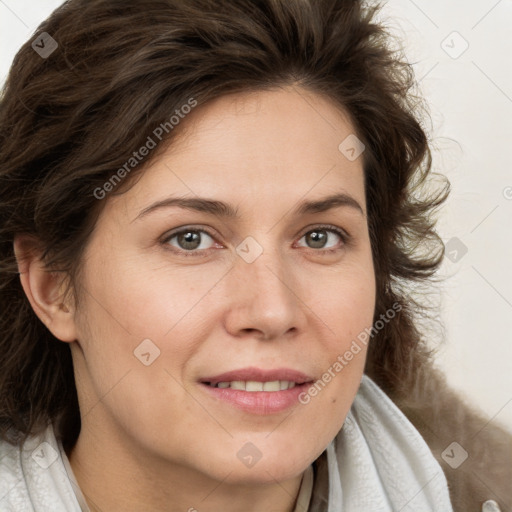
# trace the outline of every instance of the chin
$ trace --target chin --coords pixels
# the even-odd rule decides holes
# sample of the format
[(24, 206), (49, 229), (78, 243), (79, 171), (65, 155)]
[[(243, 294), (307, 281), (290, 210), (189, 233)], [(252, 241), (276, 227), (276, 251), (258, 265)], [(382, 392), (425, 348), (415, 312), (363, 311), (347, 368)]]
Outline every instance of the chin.
[(227, 463), (225, 457), (215, 470), (216, 476), (227, 483), (236, 485), (273, 484), (277, 481), (286, 481), (297, 477), (302, 474), (305, 470), (317, 456), (313, 447), (306, 447), (297, 442), (296, 446), (300, 451), (293, 452), (283, 447), (265, 447), (259, 453), (248, 443), (235, 454), (236, 459)]
[(261, 461), (251, 468), (237, 468), (233, 470), (229, 477), (222, 476), (224, 483), (234, 485), (263, 485), (274, 484), (277, 482), (282, 482), (296, 478), (302, 474), (309, 464), (307, 463), (295, 465), (283, 464), (283, 462), (274, 464), (272, 463), (264, 465)]

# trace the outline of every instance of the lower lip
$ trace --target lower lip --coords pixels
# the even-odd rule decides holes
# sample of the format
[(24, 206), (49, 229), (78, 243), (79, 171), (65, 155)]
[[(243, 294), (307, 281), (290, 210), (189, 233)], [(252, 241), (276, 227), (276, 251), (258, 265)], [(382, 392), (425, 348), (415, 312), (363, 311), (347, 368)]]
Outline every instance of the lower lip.
[(250, 392), (228, 388), (220, 388), (214, 387), (201, 383), (201, 385), (210, 395), (222, 401), (226, 402), (243, 411), (255, 414), (264, 415), (272, 414), (284, 411), (295, 405), (299, 404), (299, 395), (310, 387), (311, 383), (298, 384), (291, 389), (271, 392), (260, 391)]

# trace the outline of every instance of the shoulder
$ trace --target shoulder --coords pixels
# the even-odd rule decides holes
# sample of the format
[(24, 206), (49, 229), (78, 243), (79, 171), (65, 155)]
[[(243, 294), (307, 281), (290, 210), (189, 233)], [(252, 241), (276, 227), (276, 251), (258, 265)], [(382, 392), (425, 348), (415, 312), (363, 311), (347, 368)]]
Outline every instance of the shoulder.
[(46, 430), (36, 435), (31, 436), (21, 445), (12, 444), (4, 440), (0, 441), (0, 511), (5, 512), (41, 512), (51, 510), (55, 512), (79, 512), (80, 510), (64, 466), (60, 447), (56, 439), (51, 425)]

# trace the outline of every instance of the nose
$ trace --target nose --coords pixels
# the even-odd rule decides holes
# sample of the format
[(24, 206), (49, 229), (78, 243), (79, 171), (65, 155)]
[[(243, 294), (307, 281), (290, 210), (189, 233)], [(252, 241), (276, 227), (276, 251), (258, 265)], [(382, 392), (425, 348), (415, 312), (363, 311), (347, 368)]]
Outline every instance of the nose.
[(299, 277), (292, 267), (279, 254), (264, 251), (257, 259), (249, 263), (240, 257), (236, 258), (233, 269), (226, 277), (226, 293), (229, 298), (225, 320), (225, 328), (234, 337), (254, 336), (266, 340), (281, 339), (292, 335), (296, 335), (305, 328), (308, 307), (303, 301)]

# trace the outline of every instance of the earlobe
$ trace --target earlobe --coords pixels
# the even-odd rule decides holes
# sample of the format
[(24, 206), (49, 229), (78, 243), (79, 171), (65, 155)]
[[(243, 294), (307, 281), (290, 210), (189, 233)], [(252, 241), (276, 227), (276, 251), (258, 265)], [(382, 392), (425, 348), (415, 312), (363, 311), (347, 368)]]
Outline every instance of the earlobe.
[(63, 300), (64, 284), (64, 276), (58, 273), (49, 271), (42, 263), (35, 238), (27, 235), (17, 235), (14, 241), (14, 251), (18, 265), (22, 287), (35, 313), (57, 339), (67, 342), (76, 341), (76, 331), (72, 306)]

